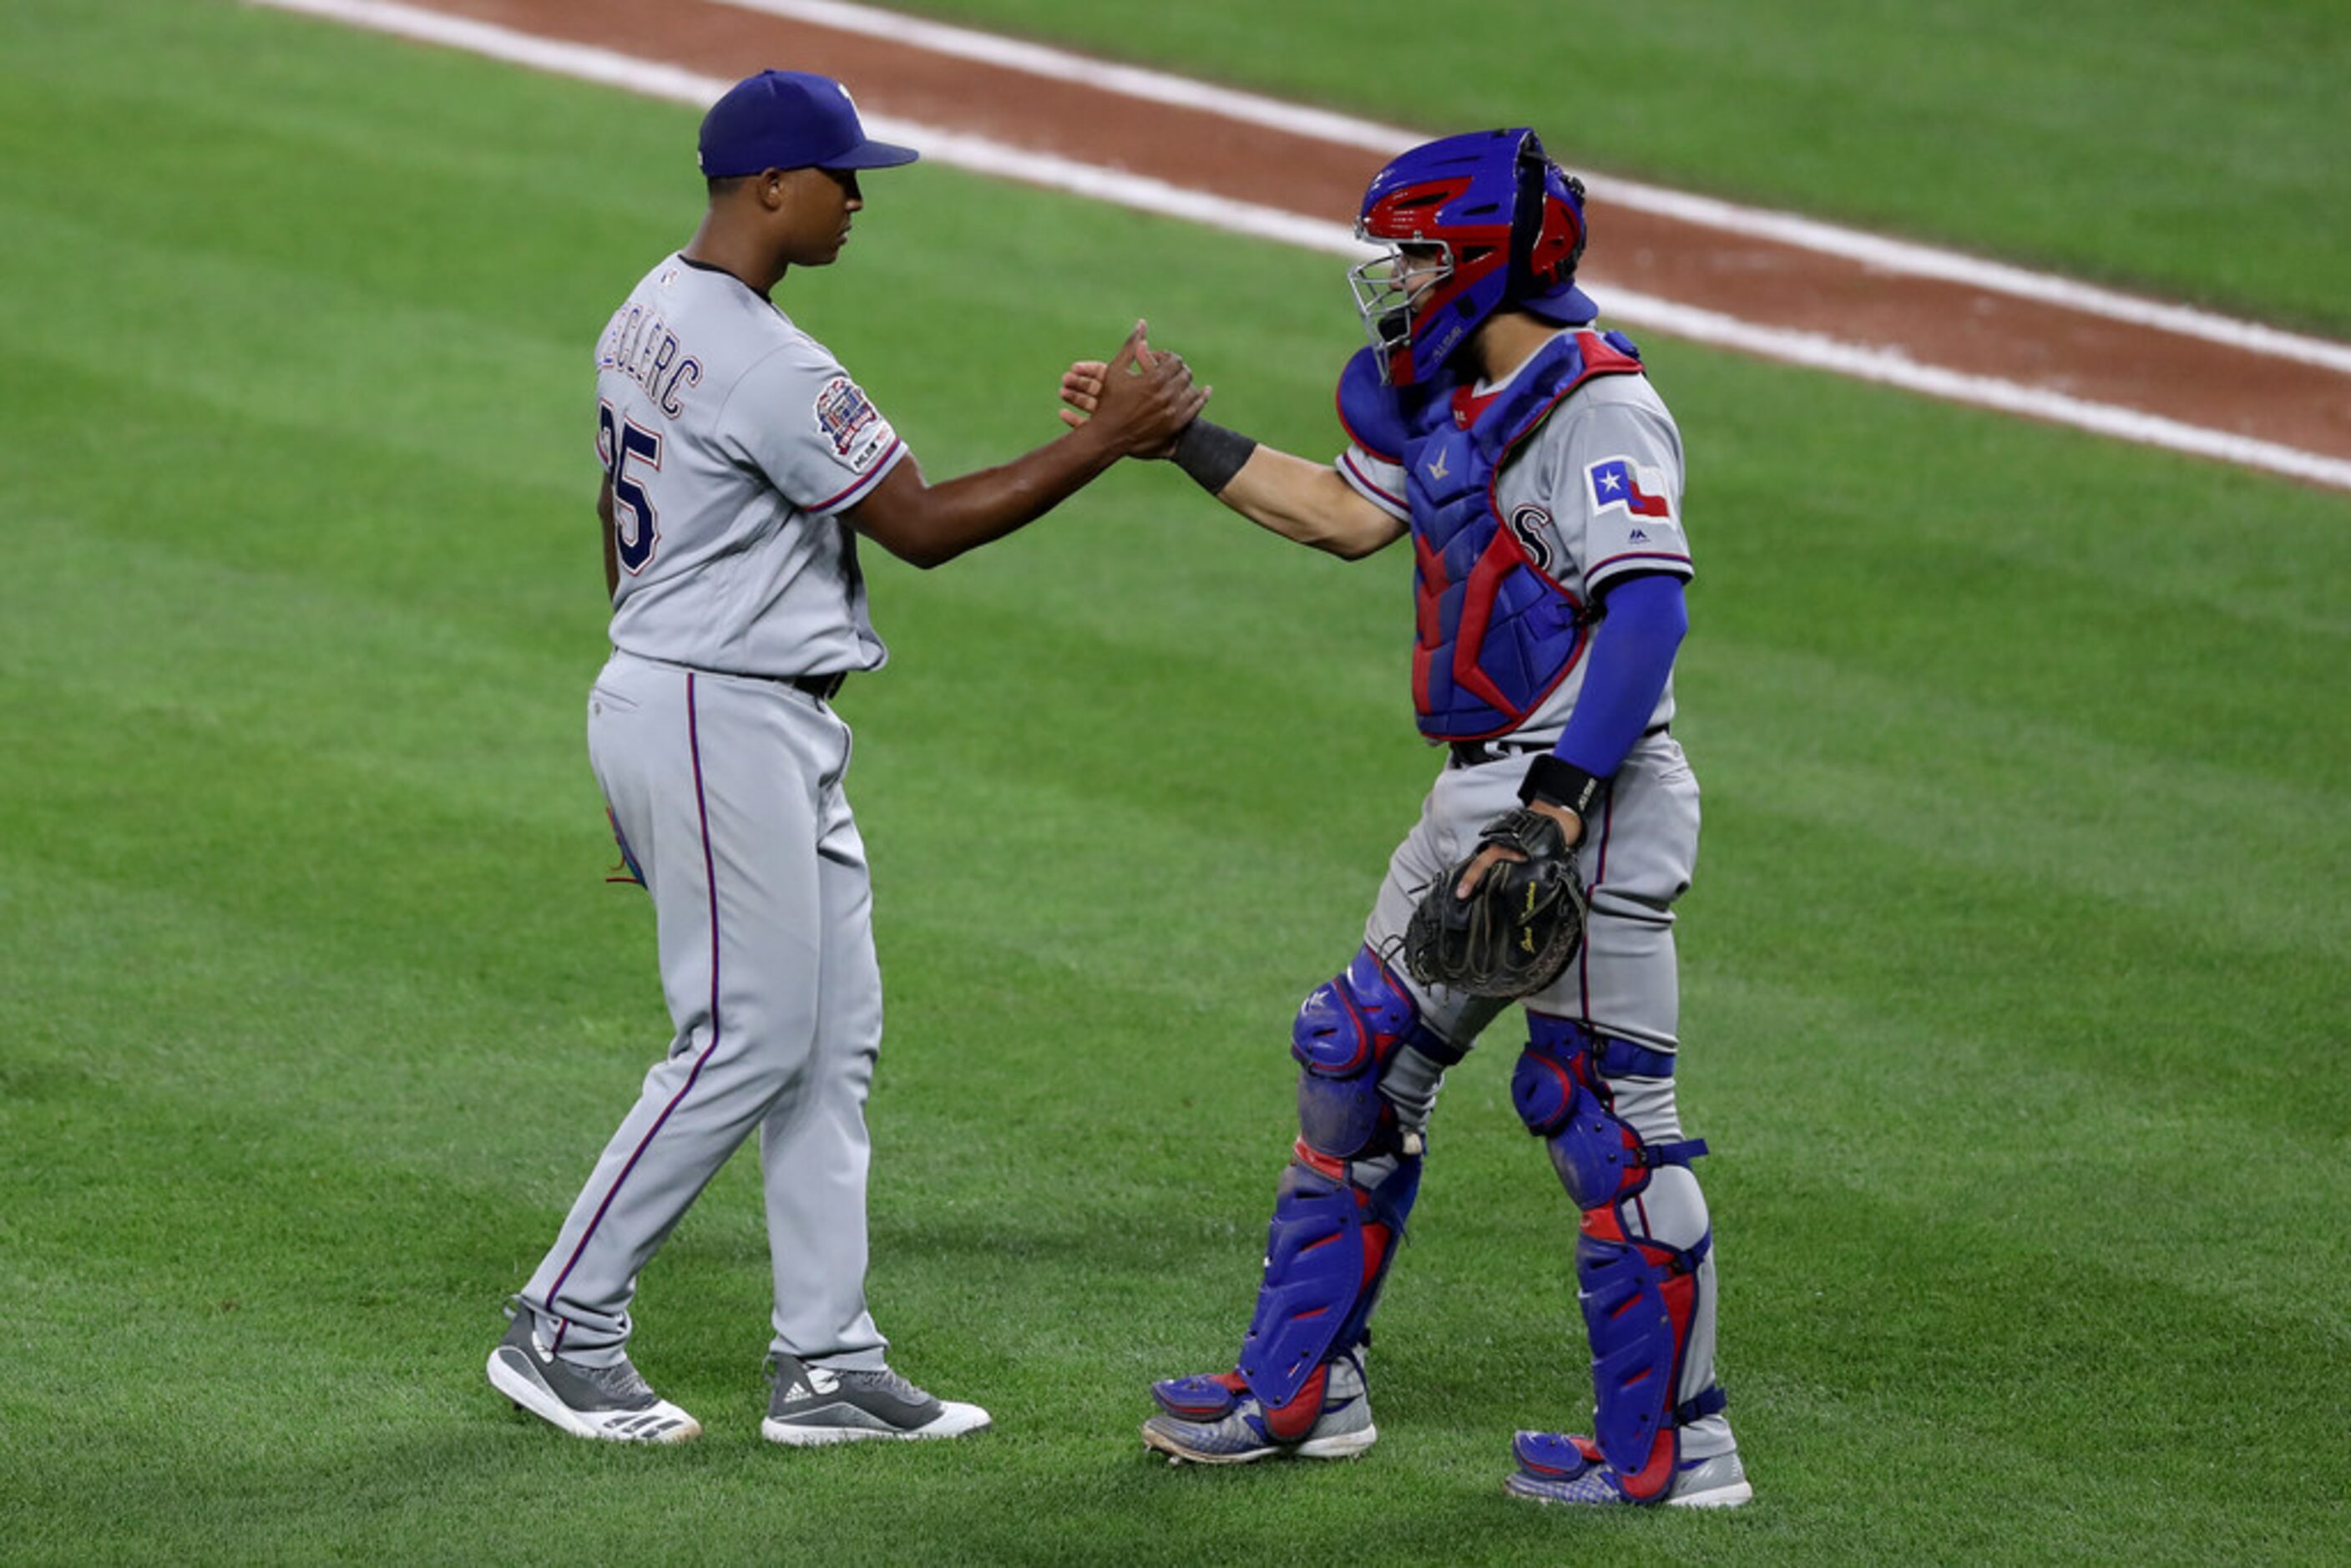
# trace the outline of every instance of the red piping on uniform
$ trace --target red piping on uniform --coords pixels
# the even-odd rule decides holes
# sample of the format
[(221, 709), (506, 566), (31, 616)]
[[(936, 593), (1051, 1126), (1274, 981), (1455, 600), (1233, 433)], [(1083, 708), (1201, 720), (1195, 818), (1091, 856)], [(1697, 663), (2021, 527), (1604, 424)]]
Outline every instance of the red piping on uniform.
[[(1602, 823), (1593, 880), (1585, 890), (1588, 912), (1592, 898), (1605, 880), (1607, 853), (1613, 821), (1614, 790), (1604, 796)], [(1587, 931), (1578, 956), (1579, 978), (1583, 1017), (1590, 1021), (1592, 1014), (1589, 977), (1590, 935), (1588, 926), (1590, 916), (1587, 912)]]
[(646, 1149), (697, 1081), (699, 1073), (721, 1040), (719, 1003), (721, 948), (714, 858), (709, 832), (704, 781), (698, 745), (698, 716), (694, 673), (686, 675), (690, 752), (693, 764), (697, 810), (708, 892), (711, 936), (710, 1039), (689, 1072), (688, 1077), (643, 1136), (617, 1176), (546, 1297), (551, 1309), (577, 1262)]
[(834, 507), (862, 487), (875, 481), (891, 465), (891, 459), (903, 449), (903, 440), (894, 437), (871, 472), (860, 477), (844, 489), (828, 499), (815, 503), (804, 510), (812, 515), (820, 515)]
[[(1394, 506), (1409, 510), (1408, 498), (1396, 496), (1374, 481), (1355, 460), (1353, 451), (1342, 455), (1341, 462), (1360, 486)], [(1381, 455), (1365, 447), (1364, 451), (1376, 458)]]

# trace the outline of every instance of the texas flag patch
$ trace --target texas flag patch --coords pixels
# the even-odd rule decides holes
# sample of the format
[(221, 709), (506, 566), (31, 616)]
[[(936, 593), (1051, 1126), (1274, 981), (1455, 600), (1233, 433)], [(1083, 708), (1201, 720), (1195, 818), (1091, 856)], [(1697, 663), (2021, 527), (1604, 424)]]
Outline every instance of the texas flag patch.
[(1662, 471), (1635, 463), (1627, 457), (1614, 457), (1587, 465), (1587, 480), (1595, 516), (1620, 507), (1635, 516), (1670, 519), (1671, 508)]

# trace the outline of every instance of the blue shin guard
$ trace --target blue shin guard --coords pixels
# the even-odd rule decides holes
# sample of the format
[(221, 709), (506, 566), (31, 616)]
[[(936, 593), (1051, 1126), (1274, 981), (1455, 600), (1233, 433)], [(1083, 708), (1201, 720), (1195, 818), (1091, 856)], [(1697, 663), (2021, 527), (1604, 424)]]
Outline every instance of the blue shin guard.
[(1308, 996), (1293, 1028), (1292, 1053), (1302, 1068), (1299, 1092), (1301, 1135), (1280, 1184), (1260, 1291), (1235, 1373), (1170, 1380), (1154, 1388), (1163, 1408), (1191, 1420), (1212, 1419), (1230, 1412), (1241, 1399), (1254, 1399), (1267, 1437), (1279, 1443), (1297, 1443), (1321, 1416), (1332, 1364), (1364, 1343), (1371, 1314), (1416, 1195), (1422, 1140), (1418, 1127), (1380, 1087), (1400, 1048), (1411, 1046), (1432, 1094), (1435, 1076), (1461, 1055), (1421, 1024), (1412, 998), (1370, 950), (1364, 949), (1343, 973)]
[[(1520, 1448), (1534, 1441), (1549, 1473), (1589, 1494), (1571, 1500), (1666, 1501), (1679, 1471), (1681, 1427), (1723, 1408), (1720, 1389), (1709, 1386), (1686, 1402), (1677, 1398), (1698, 1312), (1699, 1268), (1710, 1248), (1710, 1231), (1680, 1247), (1664, 1244), (1650, 1235), (1646, 1222), (1627, 1224), (1658, 1168), (1686, 1165), (1707, 1151), (1703, 1140), (1647, 1141), (1615, 1112), (1614, 1079), (1670, 1079), (1675, 1058), (1624, 1040), (1595, 1036), (1573, 1020), (1529, 1013), (1531, 1039), (1513, 1077), (1513, 1103), (1531, 1131), (1544, 1138), (1555, 1169), (1582, 1216), (1575, 1262), (1594, 1376), (1594, 1430), (1591, 1439), (1523, 1434)], [(1571, 1447), (1591, 1476), (1568, 1462)]]
[[(1420, 1160), (1340, 1163), (1316, 1154), (1301, 1141), (1283, 1176), (1270, 1230), (1264, 1280), (1238, 1360), (1238, 1374), (1259, 1402), (1269, 1436), (1279, 1441), (1296, 1441), (1321, 1416), (1330, 1364), (1364, 1343), (1372, 1312), (1417, 1188)], [(1393, 1166), (1371, 1186), (1361, 1185), (1366, 1164)]]

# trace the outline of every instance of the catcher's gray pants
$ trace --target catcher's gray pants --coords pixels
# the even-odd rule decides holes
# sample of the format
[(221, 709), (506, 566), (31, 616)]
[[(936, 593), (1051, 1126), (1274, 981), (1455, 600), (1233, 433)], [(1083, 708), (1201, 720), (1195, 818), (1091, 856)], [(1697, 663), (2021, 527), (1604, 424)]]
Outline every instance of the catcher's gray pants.
[[(1687, 888), (1695, 869), (1699, 821), (1698, 789), (1679, 745), (1661, 732), (1637, 741), (1578, 846), (1579, 873), (1591, 899), (1585, 937), (1580, 955), (1548, 989), (1524, 999), (1528, 1009), (1583, 1021), (1593, 1031), (1667, 1052), (1677, 1049), (1678, 986), (1671, 906)], [(1396, 851), (1366, 925), (1365, 941), (1377, 954), (1395, 954), (1422, 894), (1445, 869), (1468, 855), (1488, 821), (1516, 807), (1529, 757), (1512, 754), (1480, 766), (1447, 766), (1426, 798), (1420, 821)], [(1634, 1228), (1664, 1245), (1690, 1249), (1707, 1234), (1709, 1218), (1698, 1180), (1687, 1166), (1656, 1168), (1631, 1217)], [(1508, 1004), (1418, 986), (1397, 957), (1389, 969), (1410, 990), (1427, 1025), (1458, 1049), (1467, 1049)], [(1616, 1113), (1650, 1143), (1681, 1139), (1673, 1078), (1614, 1079)], [(1715, 1274), (1711, 1252), (1699, 1266), (1698, 1305), (1677, 1399), (1692, 1397), (1713, 1384)], [(1416, 1052), (1400, 1051), (1381, 1089), (1405, 1112), (1426, 1120), (1442, 1072)], [(1685, 1429), (1686, 1456), (1708, 1458), (1732, 1447), (1728, 1424), (1716, 1415)]]
[[(1694, 873), (1699, 820), (1698, 786), (1677, 741), (1662, 731), (1636, 741), (1578, 847), (1579, 873), (1592, 900), (1583, 950), (1552, 986), (1524, 1002), (1534, 1010), (1582, 1019), (1599, 1030), (1655, 1050), (1672, 1051), (1677, 1043), (1678, 988), (1671, 906), (1687, 889)], [(1485, 824), (1520, 804), (1517, 793), (1530, 759), (1527, 755), (1507, 755), (1480, 766), (1446, 766), (1427, 793), (1419, 821), (1395, 852), (1366, 925), (1365, 942), (1377, 954), (1395, 954), (1422, 894), (1446, 867), (1470, 854)], [(1468, 1046), (1507, 1004), (1418, 986), (1395, 959), (1389, 967), (1412, 993), (1425, 1022), (1457, 1046)]]
[(590, 695), (588, 732), (593, 770), (655, 904), (662, 982), (676, 1034), (608, 1145), (524, 1296), (548, 1322), (561, 1354), (590, 1364), (618, 1359), (627, 1338), (636, 1276), (720, 1166), (758, 1129), (775, 1280), (774, 1347), (795, 1356), (845, 1369), (881, 1367), (886, 1343), (865, 1308), (867, 1133), (862, 1115), (883, 1031), (867, 861), (843, 791), (852, 733), (823, 702), (782, 683), (690, 670), (616, 652)]

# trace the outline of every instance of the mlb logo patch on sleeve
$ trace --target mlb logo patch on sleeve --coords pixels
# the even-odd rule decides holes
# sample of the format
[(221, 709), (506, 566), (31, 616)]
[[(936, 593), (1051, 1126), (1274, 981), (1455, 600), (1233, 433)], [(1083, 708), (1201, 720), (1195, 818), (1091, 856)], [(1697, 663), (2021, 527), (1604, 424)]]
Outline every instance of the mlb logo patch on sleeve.
[(1634, 515), (1671, 520), (1671, 507), (1662, 471), (1635, 463), (1627, 457), (1614, 457), (1587, 465), (1587, 482), (1595, 516), (1620, 507)]
[(819, 392), (812, 405), (816, 425), (836, 452), (854, 470), (862, 471), (890, 444), (894, 436), (890, 427), (860, 388), (846, 376), (833, 376)]

